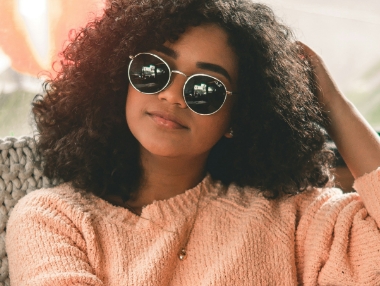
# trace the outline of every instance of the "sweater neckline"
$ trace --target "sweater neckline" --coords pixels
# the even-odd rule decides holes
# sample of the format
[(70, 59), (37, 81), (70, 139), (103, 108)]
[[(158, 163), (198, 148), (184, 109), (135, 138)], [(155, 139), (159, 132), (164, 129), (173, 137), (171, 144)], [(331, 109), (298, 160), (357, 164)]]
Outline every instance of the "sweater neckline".
[[(94, 200), (97, 201), (98, 206), (97, 208), (101, 210), (105, 210), (107, 217), (119, 218), (122, 216), (129, 221), (133, 220), (140, 221), (138, 220), (146, 221), (146, 219), (154, 219), (154, 221), (170, 221), (177, 220), (182, 217), (184, 218), (191, 217), (196, 210), (199, 199), (203, 200), (207, 197), (209, 192), (210, 192), (211, 178), (208, 173), (196, 186), (170, 198), (163, 200), (156, 200), (149, 204), (143, 207), (141, 215), (137, 215), (126, 208), (121, 206), (117, 206), (99, 197), (95, 196)], [(201, 200), (198, 208), (202, 208), (203, 204)]]

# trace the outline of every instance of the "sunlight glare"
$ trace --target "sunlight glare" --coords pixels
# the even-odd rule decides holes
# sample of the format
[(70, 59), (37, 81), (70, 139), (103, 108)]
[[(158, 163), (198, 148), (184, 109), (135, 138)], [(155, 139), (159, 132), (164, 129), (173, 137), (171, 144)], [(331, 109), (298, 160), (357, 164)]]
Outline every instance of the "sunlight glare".
[(47, 0), (20, 0), (18, 1), (20, 14), (27, 18), (34, 19), (40, 17), (46, 13), (47, 11)]

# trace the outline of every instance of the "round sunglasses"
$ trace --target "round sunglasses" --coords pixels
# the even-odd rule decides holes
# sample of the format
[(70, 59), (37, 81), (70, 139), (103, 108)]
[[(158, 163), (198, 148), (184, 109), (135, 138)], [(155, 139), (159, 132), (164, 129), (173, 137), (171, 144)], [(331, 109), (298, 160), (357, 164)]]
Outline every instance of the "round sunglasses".
[(226, 99), (227, 95), (237, 95), (227, 90), (225, 85), (218, 79), (212, 76), (204, 74), (195, 74), (189, 77), (185, 74), (177, 70), (171, 70), (168, 64), (163, 59), (156, 55), (151, 53), (140, 53), (134, 56), (130, 56), (131, 61), (128, 68), (128, 75), (131, 85), (138, 91), (145, 94), (155, 94), (160, 92), (170, 85), (172, 73), (181, 74), (187, 78), (183, 88), (183, 97), (186, 104), (192, 111), (200, 115), (210, 115), (216, 113), (223, 105)]

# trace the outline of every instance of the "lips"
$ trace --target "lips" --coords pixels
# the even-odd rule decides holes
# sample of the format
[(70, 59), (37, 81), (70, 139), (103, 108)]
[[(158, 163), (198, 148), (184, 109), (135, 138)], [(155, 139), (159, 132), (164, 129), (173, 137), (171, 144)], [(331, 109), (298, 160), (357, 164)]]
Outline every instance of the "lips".
[(150, 111), (152, 112), (147, 112), (147, 113), (154, 122), (160, 126), (170, 129), (188, 129), (188, 128), (179, 118), (174, 115), (170, 113), (159, 111)]

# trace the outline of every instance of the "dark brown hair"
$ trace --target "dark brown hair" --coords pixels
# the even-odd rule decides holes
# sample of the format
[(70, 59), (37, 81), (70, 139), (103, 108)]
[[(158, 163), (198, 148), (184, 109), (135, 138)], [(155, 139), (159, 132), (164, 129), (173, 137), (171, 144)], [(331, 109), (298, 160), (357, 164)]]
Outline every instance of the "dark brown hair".
[(103, 196), (107, 194), (116, 194), (128, 199), (141, 183), (142, 171), (139, 162), (139, 145), (126, 125), (125, 106), (128, 84), (127, 69), (129, 62), (128, 56), (155, 48), (167, 41), (175, 41), (188, 27), (208, 23), (216, 23), (228, 33), (230, 43), (239, 58), (238, 96), (232, 115), (233, 139), (222, 138), (211, 151), (207, 164), (207, 170), (214, 180), (220, 180), (226, 185), (233, 183), (257, 188), (273, 199), (282, 193), (295, 194), (304, 190), (309, 186), (322, 187), (329, 181), (329, 170), (332, 154), (326, 149), (324, 134), (321, 128), (325, 123), (319, 106), (314, 96), (309, 64), (299, 55), (303, 53), (295, 42), (290, 29), (279, 21), (267, 6), (247, 0), (220, 1), (216, 0), (115, 0), (110, 2), (102, 17), (91, 22), (71, 36), (70, 43), (62, 53), (61, 68), (55, 78), (45, 82), (45, 94), (35, 99), (33, 110), (39, 133), (38, 146), (43, 158), (44, 172), (46, 176), (73, 183), (75, 187)]

